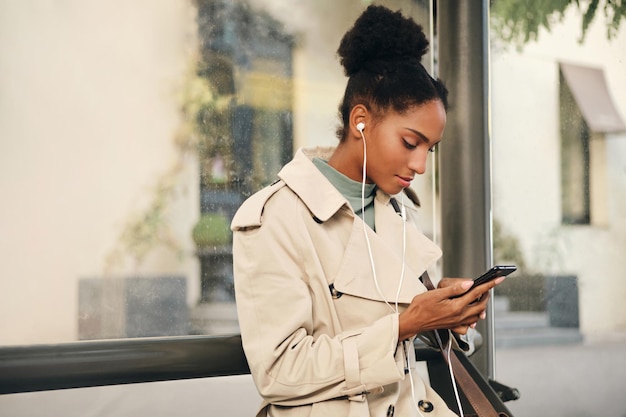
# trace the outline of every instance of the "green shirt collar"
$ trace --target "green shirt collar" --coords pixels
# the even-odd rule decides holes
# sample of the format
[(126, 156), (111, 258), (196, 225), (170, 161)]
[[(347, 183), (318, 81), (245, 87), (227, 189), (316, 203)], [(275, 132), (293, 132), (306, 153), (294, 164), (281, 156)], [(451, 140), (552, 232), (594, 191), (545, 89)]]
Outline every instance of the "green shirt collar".
[[(312, 162), (329, 181), (346, 199), (356, 214), (361, 216), (362, 208), (361, 194), (362, 192), (362, 183), (351, 179), (332, 167), (323, 159), (315, 157)], [(364, 201), (365, 209), (365, 222), (374, 230), (374, 218), (373, 203), (375, 196), (376, 185), (365, 183), (365, 197)]]

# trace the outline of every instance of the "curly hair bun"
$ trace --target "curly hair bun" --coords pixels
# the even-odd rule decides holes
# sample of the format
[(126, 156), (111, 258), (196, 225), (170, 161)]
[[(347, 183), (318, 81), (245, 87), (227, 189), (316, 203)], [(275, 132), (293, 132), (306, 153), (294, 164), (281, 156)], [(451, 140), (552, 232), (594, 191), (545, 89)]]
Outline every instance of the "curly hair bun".
[(423, 55), (428, 51), (429, 43), (421, 26), (415, 23), (413, 19), (403, 17), (400, 12), (394, 12), (382, 6), (370, 5), (355, 22), (353, 27), (345, 34), (341, 41), (337, 52), (346, 75), (351, 76), (368, 66), (369, 62), (381, 61), (415, 60), (419, 63)]

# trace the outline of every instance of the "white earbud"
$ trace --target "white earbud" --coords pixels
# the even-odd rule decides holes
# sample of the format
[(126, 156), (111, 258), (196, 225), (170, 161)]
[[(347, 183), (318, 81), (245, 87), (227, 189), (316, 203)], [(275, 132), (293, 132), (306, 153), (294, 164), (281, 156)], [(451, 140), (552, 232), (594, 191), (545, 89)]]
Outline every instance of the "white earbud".
[(357, 130), (359, 130), (362, 134), (363, 128), (364, 130), (365, 124), (363, 122), (359, 122), (356, 126)]

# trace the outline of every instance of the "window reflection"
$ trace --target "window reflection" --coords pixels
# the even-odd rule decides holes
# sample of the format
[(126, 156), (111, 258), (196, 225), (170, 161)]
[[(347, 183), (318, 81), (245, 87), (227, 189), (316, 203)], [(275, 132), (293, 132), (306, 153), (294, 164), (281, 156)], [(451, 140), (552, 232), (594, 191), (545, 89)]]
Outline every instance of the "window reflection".
[(560, 91), (560, 105), (561, 113), (560, 117), (561, 133), (561, 175), (563, 223), (570, 224), (588, 224), (590, 220), (590, 194), (589, 181), (590, 159), (589, 155), (590, 131), (578, 108), (571, 92), (561, 72), (559, 79)]
[[(273, 181), (279, 169), (292, 154), (292, 57), (293, 39), (283, 31), (282, 24), (264, 12), (252, 9), (247, 3), (215, 0), (197, 1), (198, 15), (198, 34), (201, 46), (199, 75), (210, 84), (215, 92), (229, 103), (221, 110), (220, 117), (212, 117), (210, 108), (205, 114), (197, 114), (195, 122), (198, 126), (201, 167), (200, 198), (201, 219), (195, 230), (202, 241), (196, 240), (200, 263), (201, 285), (200, 303), (234, 301), (229, 225), (236, 210), (243, 200), (253, 192)], [(210, 236), (216, 234), (227, 234), (228, 240)]]
[[(4, 198), (0, 215), (0, 316), (0, 345), (60, 342), (84, 339), (226, 333), (238, 331), (233, 300), (229, 221), (244, 197), (275, 180), (277, 172), (299, 146), (336, 145), (337, 108), (346, 80), (334, 53), (340, 38), (368, 2), (344, 3), (328, 0), (305, 0), (296, 5), (276, 0), (195, 0), (155, 4), (147, 15), (143, 6), (129, 3), (124, 8), (104, 2), (25, 5), (21, 3), (0, 2), (0, 61), (2, 65), (0, 112), (0, 193)], [(410, 15), (427, 27), (430, 23), (430, 1), (389, 0), (381, 3)], [(424, 209), (422, 228), (434, 234), (432, 176), (417, 185)]]

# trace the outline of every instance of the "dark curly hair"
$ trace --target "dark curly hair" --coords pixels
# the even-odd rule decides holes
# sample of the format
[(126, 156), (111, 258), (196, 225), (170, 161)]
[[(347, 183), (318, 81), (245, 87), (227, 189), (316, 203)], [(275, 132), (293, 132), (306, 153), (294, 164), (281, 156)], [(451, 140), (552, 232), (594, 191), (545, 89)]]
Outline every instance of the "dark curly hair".
[(349, 78), (339, 112), (342, 123), (336, 134), (341, 141), (345, 138), (351, 109), (358, 104), (363, 104), (376, 115), (381, 115), (390, 110), (401, 113), (413, 107), (435, 100), (441, 100), (446, 110), (448, 92), (441, 80), (433, 78), (421, 64), (422, 57), (428, 51), (429, 43), (422, 28), (410, 18), (403, 17), (400, 12), (394, 12), (382, 6), (371, 5), (361, 15), (342, 39), (337, 52), (345, 73)]

